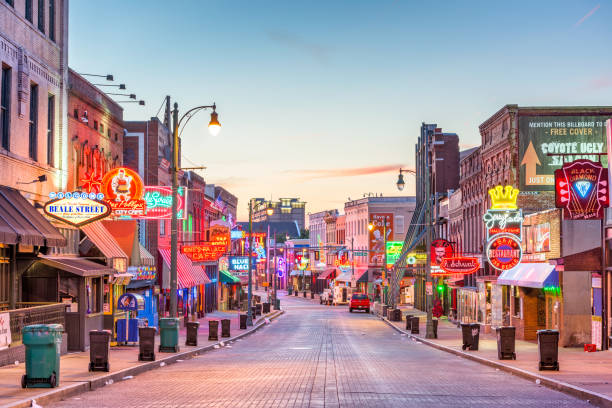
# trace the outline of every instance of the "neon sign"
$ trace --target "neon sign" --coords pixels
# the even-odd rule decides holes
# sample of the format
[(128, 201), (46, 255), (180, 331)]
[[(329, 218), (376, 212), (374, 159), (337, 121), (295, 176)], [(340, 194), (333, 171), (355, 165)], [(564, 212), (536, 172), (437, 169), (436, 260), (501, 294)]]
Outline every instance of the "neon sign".
[(295, 258), (295, 262), (298, 269), (302, 271), (306, 269), (307, 269), (309, 263), (309, 259), (305, 256), (302, 254), (296, 254)]
[(608, 169), (604, 168), (601, 163), (597, 163), (589, 160), (581, 159), (563, 165), (561, 169), (555, 170), (556, 207), (563, 208), (564, 219), (576, 220), (603, 219), (604, 208), (609, 206), (608, 185)]
[(50, 193), (51, 200), (46, 203), (44, 207), (44, 212), (51, 217), (73, 226), (78, 227), (105, 218), (111, 214), (111, 207), (105, 202), (100, 200), (89, 198), (92, 196), (95, 198), (101, 194), (97, 195), (93, 193), (82, 193), (77, 192), (73, 193)]
[(491, 205), (490, 209), (495, 210), (518, 209), (516, 201), (517, 201), (519, 190), (509, 185), (503, 186), (500, 185), (488, 190), (491, 200)]
[[(172, 219), (172, 187), (160, 186), (145, 186), (143, 198), (146, 205), (146, 211), (144, 215), (137, 217), (143, 219)], [(178, 219), (186, 219), (186, 188), (179, 186), (177, 192), (178, 199), (177, 202), (177, 215)]]
[(233, 256), (229, 257), (229, 270), (232, 271), (248, 271), (249, 267), (249, 257), (247, 256)]
[(521, 242), (514, 234), (498, 234), (489, 241), (486, 252), (489, 263), (496, 269), (503, 271), (511, 269), (518, 265), (522, 258)]
[(522, 236), (522, 228), (523, 220), (522, 209), (512, 209), (500, 210), (490, 209), (484, 214), (483, 219), (485, 225), (487, 236), (487, 240), (496, 234), (505, 233), (509, 233), (515, 235), (520, 239)]
[(451, 243), (444, 239), (437, 239), (431, 242), (431, 265), (438, 266), (441, 262), (443, 258), (448, 258), (452, 257), (453, 253), (453, 249)]
[(219, 245), (220, 244), (212, 242), (209, 243), (198, 245), (183, 246), (181, 250), (182, 253), (188, 256), (190, 260), (197, 262), (210, 262), (217, 261), (225, 252), (225, 247), (223, 244)]
[[(480, 262), (478, 258), (474, 257), (469, 257), (457, 256), (455, 257), (447, 258), (443, 258), (440, 264), (440, 269), (445, 273), (436, 273), (437, 275), (452, 274), (452, 275), (459, 274), (463, 275), (475, 273), (480, 267)], [(432, 270), (432, 275), (436, 275), (436, 274)]]
[(140, 176), (134, 171), (128, 168), (120, 167), (109, 171), (104, 176), (102, 180), (102, 192), (111, 207), (113, 215), (118, 216), (125, 216), (136, 217), (145, 215), (146, 211), (146, 205), (144, 200), (142, 199), (144, 187)]

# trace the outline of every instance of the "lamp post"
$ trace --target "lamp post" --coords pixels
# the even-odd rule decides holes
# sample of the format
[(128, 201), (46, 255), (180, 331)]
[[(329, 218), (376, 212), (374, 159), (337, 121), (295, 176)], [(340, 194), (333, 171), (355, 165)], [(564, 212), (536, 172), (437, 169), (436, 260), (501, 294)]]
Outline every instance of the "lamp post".
[(173, 152), (171, 172), (172, 182), (172, 207), (171, 230), (170, 289), (170, 317), (177, 317), (177, 262), (178, 240), (178, 223), (177, 212), (178, 190), (178, 175), (179, 158), (178, 154), (179, 142), (179, 132), (181, 125), (185, 126), (193, 116), (201, 110), (212, 109), (211, 118), (209, 125), (209, 131), (214, 137), (218, 134), (221, 128), (216, 111), (216, 104), (198, 106), (187, 111), (179, 120), (178, 115), (178, 104), (175, 102), (173, 113), (173, 137), (172, 148)]

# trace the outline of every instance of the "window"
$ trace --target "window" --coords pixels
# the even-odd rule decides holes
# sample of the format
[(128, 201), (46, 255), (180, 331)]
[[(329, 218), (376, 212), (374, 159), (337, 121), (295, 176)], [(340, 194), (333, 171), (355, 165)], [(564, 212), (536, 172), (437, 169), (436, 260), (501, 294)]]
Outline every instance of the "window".
[(396, 233), (401, 234), (405, 233), (404, 232), (404, 216), (396, 216), (395, 219), (395, 223)]
[(44, 0), (38, 0), (38, 29), (43, 33), (45, 32), (44, 27)]
[(29, 157), (34, 160), (37, 160), (37, 143), (38, 121), (38, 87), (35, 83), (30, 86), (30, 105), (29, 128)]
[(110, 128), (111, 127), (107, 128), (107, 136), (110, 140), (111, 138), (111, 132)]
[(520, 291), (518, 286), (514, 286), (513, 289), (514, 289), (513, 293), (514, 307), (514, 316), (517, 317), (522, 318), (521, 307), (522, 304), (520, 296)]
[(94, 120), (94, 124), (93, 128), (96, 130), (98, 130), (98, 122)]
[(54, 166), (54, 157), (55, 125), (55, 99), (53, 95), (48, 95), (48, 106), (47, 139), (47, 162), (50, 166)]
[(25, 3), (25, 15), (26, 19), (30, 22), (33, 22), (33, 7), (32, 0), (26, 0)]
[(6, 3), (13, 7), (14, 7), (14, 0), (6, 0)]
[(0, 97), (0, 131), (2, 146), (5, 150), (10, 150), (10, 109), (11, 75), (11, 69), (7, 67), (2, 67), (2, 74), (0, 84), (1, 88), (0, 89), (1, 94)]
[(53, 41), (55, 42), (55, 0), (49, 0), (49, 38)]
[(165, 220), (160, 220), (160, 236), (164, 236), (165, 234)]
[(74, 118), (78, 120), (79, 116), (78, 118), (78, 110), (76, 107), (73, 112), (73, 114)]
[(99, 131), (102, 134), (104, 134), (104, 125), (101, 123), (100, 122)]

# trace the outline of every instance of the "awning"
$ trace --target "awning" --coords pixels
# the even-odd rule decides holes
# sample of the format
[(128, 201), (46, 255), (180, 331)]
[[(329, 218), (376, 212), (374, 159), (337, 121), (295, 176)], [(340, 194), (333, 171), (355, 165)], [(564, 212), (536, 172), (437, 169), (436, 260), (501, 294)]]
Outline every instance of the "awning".
[(146, 279), (148, 280), (141, 280), (135, 279), (137, 280), (131, 280), (129, 284), (127, 285), (127, 289), (140, 289), (154, 286), (157, 284), (156, 280)]
[(536, 288), (551, 287), (549, 286), (558, 287), (559, 285), (559, 280), (558, 273), (555, 269), (555, 266), (545, 263), (520, 263), (517, 267), (503, 272), (497, 279), (497, 284)]
[[(92, 223), (81, 226), (80, 229), (84, 232), (91, 243), (100, 250), (101, 253), (108, 259), (121, 258), (125, 260), (127, 267), (128, 256), (121, 248), (115, 239), (104, 226), (100, 220)], [(82, 251), (86, 253), (89, 252), (89, 248), (87, 248), (87, 244), (83, 243)]]
[(361, 283), (366, 283), (372, 280), (370, 276), (371, 274), (373, 278), (373, 272), (371, 273), (369, 272), (367, 267), (359, 267), (355, 268), (355, 274), (356, 282)]
[(0, 242), (7, 244), (17, 244), (56, 247), (62, 247), (66, 245), (66, 240), (57, 229), (16, 190), (5, 186), (0, 186)]
[(309, 270), (292, 270), (290, 274), (290, 276), (311, 276), (311, 271)]
[[(202, 284), (211, 283), (201, 266), (194, 265), (188, 257), (181, 253), (177, 253), (177, 289), (181, 289), (193, 287)], [(164, 276), (163, 283), (163, 288), (168, 289), (170, 285), (170, 266), (171, 262), (170, 249), (160, 249), (158, 250), (163, 260), (163, 272)]]
[(155, 266), (155, 259), (153, 255), (143, 246), (139, 243), (140, 262), (142, 266)]
[(41, 257), (40, 262), (51, 267), (58, 269), (83, 277), (94, 277), (112, 274), (116, 271), (108, 266), (96, 263), (82, 258), (60, 257)]
[(318, 279), (333, 279), (334, 277), (333, 273), (334, 273), (336, 269), (334, 268), (329, 268), (321, 273), (317, 278)]
[(228, 284), (232, 284), (241, 283), (240, 279), (236, 277), (234, 277), (231, 273), (224, 271), (219, 271), (219, 278), (222, 283)]
[(352, 277), (352, 275), (350, 271), (348, 272), (343, 272), (335, 278), (336, 281), (345, 282), (350, 282)]

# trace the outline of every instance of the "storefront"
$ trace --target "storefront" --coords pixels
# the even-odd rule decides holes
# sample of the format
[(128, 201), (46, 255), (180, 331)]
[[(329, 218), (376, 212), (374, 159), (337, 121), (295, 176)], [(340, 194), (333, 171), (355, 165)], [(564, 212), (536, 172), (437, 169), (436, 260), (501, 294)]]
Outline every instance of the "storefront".
[(132, 278), (130, 282), (127, 286), (127, 292), (140, 295), (144, 300), (144, 306), (142, 310), (138, 310), (137, 317), (143, 320), (143, 325), (158, 327), (158, 322), (159, 316), (158, 312), (159, 296), (159, 285), (157, 285), (157, 278), (156, 267), (152, 266), (145, 266), (141, 267), (128, 267), (128, 273), (132, 274)]
[(232, 310), (239, 310), (240, 306), (241, 285), (241, 281), (239, 277), (233, 276), (230, 272), (221, 270), (219, 273), (219, 277), (221, 284), (221, 296), (219, 300), (219, 310), (223, 311)]
[(510, 304), (509, 311), (511, 325), (516, 327), (516, 338), (524, 340), (537, 340), (537, 330), (546, 329), (560, 329), (560, 323), (562, 308), (562, 300), (561, 287), (558, 273), (554, 266), (546, 263), (523, 263), (518, 266), (501, 274), (496, 282), (507, 287), (506, 296)]
[(477, 290), (475, 287), (463, 287), (461, 288), (457, 288), (457, 320), (462, 323), (467, 323), (478, 322), (479, 298)]

